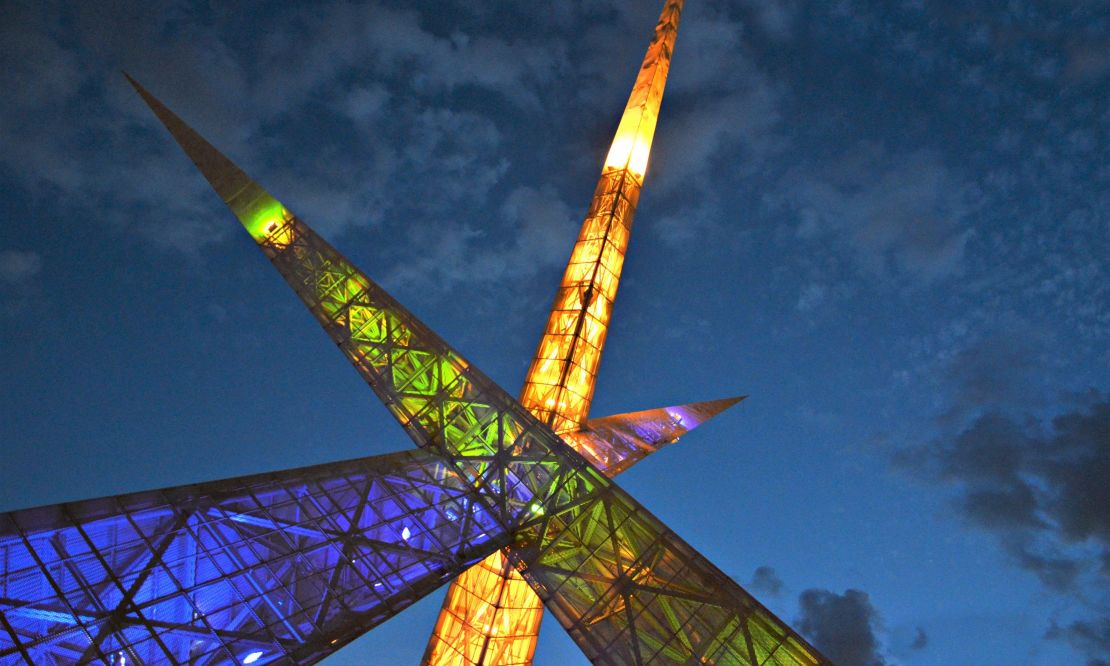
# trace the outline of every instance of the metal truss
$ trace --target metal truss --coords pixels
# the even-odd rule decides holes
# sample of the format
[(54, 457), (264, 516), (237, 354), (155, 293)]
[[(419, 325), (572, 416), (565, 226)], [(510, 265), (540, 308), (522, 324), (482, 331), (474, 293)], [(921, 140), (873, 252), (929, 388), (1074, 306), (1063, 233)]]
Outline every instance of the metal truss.
[[(670, 63), (682, 7), (682, 0), (671, 0), (663, 8), (614, 139), (520, 395), (520, 403), (610, 477), (627, 468), (657, 448), (632, 432), (591, 431), (586, 424), (607, 333)], [(500, 554), (453, 580), (422, 661), (425, 666), (531, 663), (542, 615), (540, 599), (528, 592), (526, 583)], [(489, 572), (502, 571), (498, 585)]]
[(0, 664), (231, 664), (315, 662), (396, 613), (509, 541), (510, 535), (456, 470), (429, 452), (415, 451), (19, 511), (0, 515)]
[(418, 446), (433, 453), (476, 491), (499, 525), (512, 534), (508, 557), (589, 657), (597, 663), (692, 663), (809, 664), (828, 663), (793, 631), (659, 521), (462, 356), (136, 83), (136, 88), (336, 344)]
[(521, 394), (521, 403), (557, 433), (578, 430), (585, 424), (595, 388), (598, 369), (646, 169), (683, 5), (682, 0), (668, 0), (661, 14), (617, 130), (576, 243), (574, 247)]
[[(452, 580), (421, 663), (431, 666), (481, 664), (515, 665), (531, 663), (543, 613), (542, 602), (503, 552), (497, 552)], [(584, 429), (563, 434), (563, 438), (592, 464), (611, 478), (660, 448), (677, 441), (679, 437), (736, 403), (740, 397), (618, 415), (589, 421)]]

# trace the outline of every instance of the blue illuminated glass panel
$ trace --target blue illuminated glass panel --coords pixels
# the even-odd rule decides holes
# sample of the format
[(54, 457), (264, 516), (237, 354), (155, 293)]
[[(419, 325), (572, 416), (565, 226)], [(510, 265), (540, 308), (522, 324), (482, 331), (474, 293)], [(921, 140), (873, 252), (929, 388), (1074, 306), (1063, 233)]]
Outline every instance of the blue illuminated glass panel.
[(313, 662), (383, 621), (507, 542), (507, 535), (456, 473), (423, 451), (404, 453), (0, 514), (0, 664), (97, 662), (115, 665), (151, 663), (261, 664), (284, 660)]

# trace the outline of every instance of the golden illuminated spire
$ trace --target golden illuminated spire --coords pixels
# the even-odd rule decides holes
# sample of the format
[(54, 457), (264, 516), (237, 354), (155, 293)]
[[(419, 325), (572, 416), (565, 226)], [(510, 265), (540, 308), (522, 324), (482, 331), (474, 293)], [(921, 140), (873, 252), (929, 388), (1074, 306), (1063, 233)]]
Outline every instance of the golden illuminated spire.
[(586, 421), (633, 220), (646, 169), (682, 7), (682, 0), (671, 0), (666, 3), (602, 169), (602, 173), (558, 291), (547, 324), (521, 393), (521, 403), (558, 432), (577, 430)]
[[(646, 169), (683, 4), (682, 0), (667, 0), (602, 169), (601, 176), (559, 288), (548, 321), (520, 395), (520, 403), (559, 434), (580, 433), (587, 418), (635, 211)], [(450, 586), (422, 663), (430, 666), (531, 665), (543, 611), (541, 601), (503, 555), (498, 553), (460, 575)], [(566, 439), (576, 448), (594, 441), (586, 432)]]

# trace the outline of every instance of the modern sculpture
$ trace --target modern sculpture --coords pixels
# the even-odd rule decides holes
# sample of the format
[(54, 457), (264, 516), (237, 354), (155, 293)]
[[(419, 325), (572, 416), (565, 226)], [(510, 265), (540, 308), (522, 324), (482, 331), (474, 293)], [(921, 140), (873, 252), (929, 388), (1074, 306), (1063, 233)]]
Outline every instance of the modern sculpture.
[(423, 660), (428, 664), (530, 664), (544, 605), (594, 664), (828, 664), (824, 657), (611, 481), (612, 477), (739, 400), (728, 399), (587, 420), (594, 383), (669, 65), (683, 1), (668, 1), (614, 140), (519, 401), (500, 388), (132, 79), (135, 88), (341, 350), (419, 447), (415, 451), (0, 514), (0, 663), (197, 664), (314, 663), (454, 578)]

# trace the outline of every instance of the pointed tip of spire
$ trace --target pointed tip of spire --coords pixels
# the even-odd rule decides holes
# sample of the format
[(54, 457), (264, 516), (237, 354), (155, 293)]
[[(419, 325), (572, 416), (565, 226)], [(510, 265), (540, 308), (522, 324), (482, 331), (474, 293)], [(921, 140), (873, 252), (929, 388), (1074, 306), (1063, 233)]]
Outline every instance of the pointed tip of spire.
[(619, 424), (661, 420), (671, 424), (677, 416), (686, 432), (691, 430), (747, 398), (747, 394), (730, 397), (671, 406), (608, 416), (588, 421), (587, 428), (594, 429), (601, 427), (623, 427)]
[(126, 71), (121, 71), (123, 75), (189, 158), (197, 167), (223, 201), (232, 211), (256, 241), (266, 236), (265, 227), (284, 214), (281, 205), (260, 186), (145, 88)]
[(128, 82), (144, 99), (150, 95), (141, 84), (125, 70), (121, 69), (120, 72)]
[(690, 412), (697, 415), (701, 422), (707, 421), (744, 400), (747, 396), (736, 396), (688, 404), (683, 407)]
[(120, 70), (122, 74), (128, 82), (164, 125), (173, 132), (172, 128), (167, 123), (167, 117), (180, 121), (160, 100), (153, 95), (141, 84), (125, 70)]
[(128, 71), (120, 69), (120, 72), (135, 91), (147, 104), (152, 110), (156, 107), (157, 101)]
[(746, 399), (748, 395), (740, 395), (731, 397), (723, 398), (707, 401), (691, 403), (684, 405), (685, 408), (694, 410), (705, 415), (709, 418), (718, 414)]

